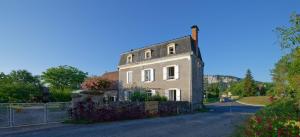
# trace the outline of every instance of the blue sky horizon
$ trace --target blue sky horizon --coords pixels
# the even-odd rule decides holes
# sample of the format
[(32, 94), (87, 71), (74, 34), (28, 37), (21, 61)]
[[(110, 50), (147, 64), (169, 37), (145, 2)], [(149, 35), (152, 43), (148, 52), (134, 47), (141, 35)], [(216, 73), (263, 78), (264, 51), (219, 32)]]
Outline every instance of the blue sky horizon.
[(82, 0), (28, 0), (24, 1), (18, 0), (1, 0), (0, 5), (0, 72), (8, 73), (14, 70), (25, 69), (38, 76), (48, 68), (63, 65), (68, 65), (76, 67), (90, 75), (100, 75), (105, 72), (117, 70), (120, 54), (123, 52), (180, 37), (190, 35), (191, 31), (190, 27), (195, 24), (199, 26), (199, 45), (205, 65), (205, 74), (222, 75), (231, 75), (243, 78), (247, 69), (251, 70), (255, 79), (259, 81), (271, 81), (271, 69), (284, 53), (279, 46), (277, 35), (274, 31), (276, 27), (289, 26), (289, 17), (293, 12), (300, 13), (300, 1), (288, 0), (280, 0), (276, 1), (268, 0), (229, 0), (225, 1), (211, 0), (172, 0), (161, 1), (157, 0), (149, 1), (128, 0), (124, 1), (110, 0), (97, 1), (93, 0), (86, 1)]

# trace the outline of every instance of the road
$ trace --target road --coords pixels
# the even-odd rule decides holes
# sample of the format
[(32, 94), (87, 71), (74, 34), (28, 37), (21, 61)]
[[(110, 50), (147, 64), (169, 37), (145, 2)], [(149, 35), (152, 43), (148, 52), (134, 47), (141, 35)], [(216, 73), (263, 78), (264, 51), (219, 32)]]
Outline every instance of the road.
[(105, 123), (94, 124), (84, 125), (62, 125), (62, 126), (37, 129), (31, 129), (20, 131), (18, 133), (18, 129), (13, 130), (16, 132), (7, 132), (0, 133), (0, 137), (226, 137), (231, 135), (237, 125), (241, 123), (248, 116), (256, 112), (261, 107), (257, 107), (245, 106), (234, 102), (232, 103), (219, 103), (209, 104), (210, 112), (192, 114), (168, 117), (126, 121)]

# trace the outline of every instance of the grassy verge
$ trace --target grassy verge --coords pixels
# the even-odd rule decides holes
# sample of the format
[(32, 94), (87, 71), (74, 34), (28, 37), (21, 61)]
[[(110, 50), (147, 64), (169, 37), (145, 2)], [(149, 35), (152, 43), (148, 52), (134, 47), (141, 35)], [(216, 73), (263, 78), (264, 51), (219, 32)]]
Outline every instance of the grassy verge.
[(248, 104), (257, 105), (267, 105), (271, 104), (271, 102), (269, 98), (269, 96), (252, 96), (250, 97), (244, 97), (238, 100), (239, 102)]
[(204, 104), (207, 104), (217, 102), (219, 101), (219, 98), (205, 98), (204, 100)]

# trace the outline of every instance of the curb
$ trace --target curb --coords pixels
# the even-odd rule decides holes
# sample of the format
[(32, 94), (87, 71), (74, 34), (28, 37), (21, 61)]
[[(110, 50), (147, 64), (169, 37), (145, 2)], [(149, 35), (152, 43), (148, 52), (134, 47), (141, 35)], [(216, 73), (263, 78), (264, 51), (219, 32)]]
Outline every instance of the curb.
[(245, 103), (239, 101), (235, 101), (238, 103), (249, 106), (254, 106), (261, 107), (265, 107), (267, 105), (257, 105)]

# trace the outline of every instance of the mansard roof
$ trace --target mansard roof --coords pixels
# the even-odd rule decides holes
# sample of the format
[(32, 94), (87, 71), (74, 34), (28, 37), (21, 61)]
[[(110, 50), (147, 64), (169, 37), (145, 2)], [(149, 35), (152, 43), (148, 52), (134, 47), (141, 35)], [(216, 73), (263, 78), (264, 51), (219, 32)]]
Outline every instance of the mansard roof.
[[(199, 49), (195, 49), (194, 43), (190, 35), (189, 35), (187, 36), (186, 36), (174, 39), (159, 43), (147, 46), (142, 48), (136, 49), (126, 52), (122, 53), (121, 56), (119, 63), (119, 65), (125, 65), (127, 61), (127, 56), (131, 54), (133, 55), (133, 63), (141, 62), (147, 60), (155, 59), (164, 57), (169, 56), (174, 56), (172, 55), (168, 55), (167, 50), (167, 46), (172, 43), (175, 43), (176, 49), (176, 54), (173, 55), (175, 55), (185, 53), (189, 53), (194, 52), (194, 53), (198, 52), (200, 54), (198, 54), (201, 60), (201, 57)], [(149, 50), (150, 49), (151, 51), (151, 59), (145, 59), (145, 50)]]

